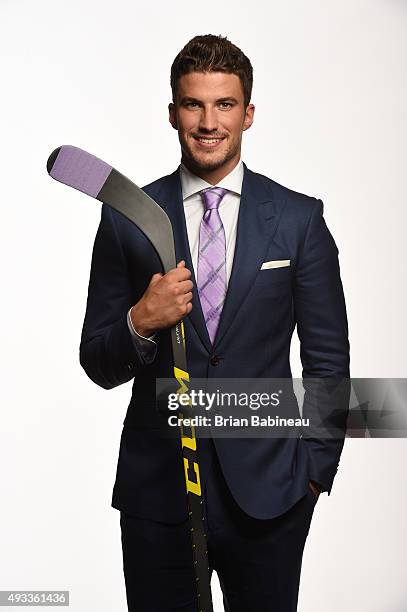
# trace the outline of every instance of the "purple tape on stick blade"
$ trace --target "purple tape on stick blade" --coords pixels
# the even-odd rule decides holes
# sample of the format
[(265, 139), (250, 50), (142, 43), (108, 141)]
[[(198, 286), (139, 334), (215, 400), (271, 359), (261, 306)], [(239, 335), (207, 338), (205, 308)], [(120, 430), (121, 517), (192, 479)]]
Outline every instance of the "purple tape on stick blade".
[(77, 189), (82, 192), (92, 197), (96, 198), (113, 168), (112, 167), (96, 157), (79, 148), (69, 145), (64, 145), (61, 148), (49, 174), (56, 180)]

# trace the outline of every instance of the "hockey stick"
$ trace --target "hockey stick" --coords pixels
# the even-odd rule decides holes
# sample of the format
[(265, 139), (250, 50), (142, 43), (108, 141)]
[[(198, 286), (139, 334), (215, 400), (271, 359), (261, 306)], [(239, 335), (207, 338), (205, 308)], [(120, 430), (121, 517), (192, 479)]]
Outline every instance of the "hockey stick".
[[(107, 204), (126, 217), (142, 231), (156, 250), (165, 272), (176, 267), (175, 247), (171, 223), (163, 209), (141, 189), (111, 166), (98, 158), (76, 147), (65, 145), (54, 150), (47, 162), (47, 170), (51, 177), (100, 201)], [(195, 431), (193, 426), (186, 427), (184, 422), (180, 428), (185, 480), (186, 485), (192, 543), (193, 559), (197, 592), (197, 608), (199, 612), (213, 612), (206, 541), (203, 523), (203, 505)], [(187, 369), (184, 327), (182, 320), (171, 328), (171, 336), (174, 365), (174, 377), (179, 385), (177, 393), (189, 393), (189, 375)], [(184, 415), (180, 411), (181, 422)]]

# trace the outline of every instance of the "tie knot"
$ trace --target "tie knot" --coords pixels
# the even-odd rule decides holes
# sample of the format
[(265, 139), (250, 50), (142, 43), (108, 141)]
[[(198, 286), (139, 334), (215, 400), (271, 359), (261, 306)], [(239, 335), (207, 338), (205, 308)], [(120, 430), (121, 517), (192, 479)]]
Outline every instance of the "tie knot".
[(226, 189), (219, 187), (212, 187), (204, 189), (200, 192), (202, 197), (203, 202), (205, 207), (205, 211), (218, 208), (221, 201), (227, 191)]

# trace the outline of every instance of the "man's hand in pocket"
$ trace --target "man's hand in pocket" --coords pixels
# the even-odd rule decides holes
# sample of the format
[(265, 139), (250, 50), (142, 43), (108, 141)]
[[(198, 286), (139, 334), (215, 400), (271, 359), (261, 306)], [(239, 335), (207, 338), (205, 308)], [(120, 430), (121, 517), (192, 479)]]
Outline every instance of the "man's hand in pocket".
[(311, 489), (317, 500), (318, 500), (321, 490), (317, 484), (314, 481), (310, 480), (309, 482), (309, 486)]

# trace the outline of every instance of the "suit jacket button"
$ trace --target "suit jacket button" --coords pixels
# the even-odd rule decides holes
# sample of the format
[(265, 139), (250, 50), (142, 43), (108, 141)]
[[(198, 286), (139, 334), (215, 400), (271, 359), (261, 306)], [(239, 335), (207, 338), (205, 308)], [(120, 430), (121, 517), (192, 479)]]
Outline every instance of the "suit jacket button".
[(133, 363), (129, 363), (128, 362), (127, 367), (129, 371), (132, 370), (133, 366)]
[(218, 365), (220, 361), (220, 357), (217, 355), (212, 355), (210, 359), (210, 361), (211, 365), (216, 366)]

